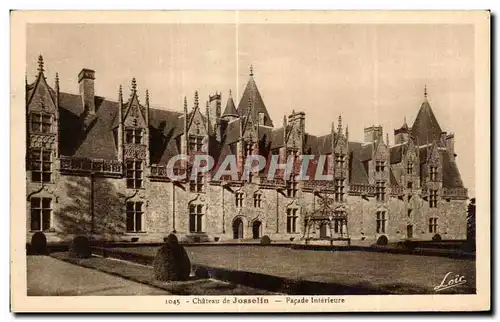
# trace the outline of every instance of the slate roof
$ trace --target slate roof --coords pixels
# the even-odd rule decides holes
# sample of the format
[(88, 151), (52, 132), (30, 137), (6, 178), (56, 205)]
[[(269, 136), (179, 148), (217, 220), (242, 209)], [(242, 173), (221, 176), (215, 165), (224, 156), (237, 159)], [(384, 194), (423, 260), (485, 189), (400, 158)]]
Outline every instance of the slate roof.
[(223, 112), (222, 116), (238, 116), (238, 113), (236, 109), (234, 101), (231, 95), (230, 95), (227, 102), (224, 112)]
[(260, 113), (264, 113), (265, 117), (264, 125), (272, 127), (273, 123), (267, 110), (260, 93), (254, 80), (253, 76), (251, 76), (246, 86), (240, 101), (238, 105), (237, 111), (239, 116), (248, 116), (249, 101), (249, 97), (253, 103), (253, 108), (254, 108), (257, 116), (259, 112)]
[(417, 145), (421, 145), (432, 142), (436, 139), (439, 143), (442, 131), (436, 118), (427, 99), (425, 99), (421, 106), (414, 123), (411, 129), (412, 135)]
[(405, 144), (399, 144), (397, 145), (392, 146), (389, 148), (390, 156), (390, 164), (396, 164), (401, 162), (405, 152)]

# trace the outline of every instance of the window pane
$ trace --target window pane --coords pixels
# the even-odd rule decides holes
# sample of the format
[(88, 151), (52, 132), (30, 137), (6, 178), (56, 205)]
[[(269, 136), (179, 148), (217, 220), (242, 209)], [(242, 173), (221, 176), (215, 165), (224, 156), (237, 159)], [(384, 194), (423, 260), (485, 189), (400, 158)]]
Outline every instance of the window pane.
[(43, 213), (42, 220), (42, 230), (46, 230), (50, 229), (51, 211), (49, 210), (43, 210), (42, 215)]
[(51, 170), (51, 163), (49, 162), (43, 162), (43, 171), (46, 172), (50, 172)]
[(51, 116), (49, 115), (43, 115), (42, 118), (42, 122), (46, 123), (50, 123), (51, 121)]
[(202, 205), (197, 205), (197, 212), (198, 214), (202, 213)]
[(136, 217), (135, 228), (136, 231), (142, 231), (142, 212), (138, 212), (140, 213), (136, 213)]
[(137, 212), (142, 212), (142, 202), (139, 202), (135, 203), (135, 208)]
[(37, 182), (41, 182), (41, 173), (37, 172), (32, 172), (32, 181)]
[(36, 231), (41, 230), (41, 219), (40, 221), (41, 211), (39, 210), (32, 210), (31, 213), (31, 229), (32, 231)]
[(127, 212), (126, 225), (126, 230), (129, 231), (134, 231), (134, 213), (132, 212)]
[(190, 214), (189, 221), (189, 226), (190, 232), (195, 232), (196, 219), (196, 215), (194, 214)]
[(189, 212), (191, 213), (195, 213), (195, 205), (190, 205), (189, 208)]
[(43, 198), (42, 201), (42, 207), (46, 209), (50, 209), (51, 207), (51, 199), (49, 198)]
[(202, 220), (203, 216), (202, 215), (198, 215), (197, 218), (197, 224), (195, 225), (197, 225), (196, 229), (197, 227), (197, 232), (201, 232), (203, 231), (202, 226)]
[(40, 208), (40, 198), (36, 198), (35, 197), (31, 198), (31, 208)]
[(139, 170), (142, 169), (142, 162), (138, 161), (136, 161), (135, 164), (135, 169)]
[(132, 202), (127, 202), (126, 207), (127, 212), (133, 212), (134, 210), (134, 203)]
[(32, 161), (31, 164), (31, 169), (35, 171), (40, 171), (41, 169), (41, 162), (39, 161)]
[(32, 116), (32, 121), (40, 122), (41, 120), (41, 115), (37, 113), (33, 113)]
[(35, 160), (39, 160), (40, 159), (41, 151), (38, 149), (32, 149), (31, 152), (31, 159)]
[(42, 160), (45, 161), (50, 161), (51, 159), (51, 152), (50, 150), (46, 151), (48, 150), (44, 151), (43, 150), (42, 156)]
[(51, 174), (49, 173), (43, 173), (42, 178), (44, 183), (45, 182), (51, 182)]
[(134, 169), (134, 162), (132, 161), (127, 161), (126, 165), (127, 169)]
[(43, 123), (42, 126), (42, 130), (40, 130), (44, 133), (50, 133), (50, 125), (48, 124)]
[(141, 188), (142, 186), (142, 180), (135, 180), (135, 188)]

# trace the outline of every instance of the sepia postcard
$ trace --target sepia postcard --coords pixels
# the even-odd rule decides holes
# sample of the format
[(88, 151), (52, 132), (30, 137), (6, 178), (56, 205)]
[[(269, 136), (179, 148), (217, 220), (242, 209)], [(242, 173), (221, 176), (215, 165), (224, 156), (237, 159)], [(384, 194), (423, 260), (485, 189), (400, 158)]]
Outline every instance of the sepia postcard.
[(136, 11), (11, 11), (11, 311), (18, 312), (280, 312), (490, 311), (490, 12), (486, 11)]

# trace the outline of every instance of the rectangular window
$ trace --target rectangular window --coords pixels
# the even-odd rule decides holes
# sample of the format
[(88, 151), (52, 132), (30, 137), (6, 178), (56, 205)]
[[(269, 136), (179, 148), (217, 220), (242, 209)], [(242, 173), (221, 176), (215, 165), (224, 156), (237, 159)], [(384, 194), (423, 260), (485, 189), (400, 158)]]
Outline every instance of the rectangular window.
[(438, 196), (437, 195), (437, 190), (429, 190), (429, 207), (432, 208), (437, 208), (437, 200)]
[(386, 229), (386, 212), (384, 211), (377, 211), (376, 228), (376, 232), (379, 233), (385, 233)]
[(410, 217), (411, 217), (412, 213), (412, 209), (408, 209), (407, 212), (407, 216)]
[(189, 184), (189, 188), (190, 192), (195, 192), (199, 193), (203, 191), (203, 186), (204, 186), (203, 182), (203, 178), (201, 176), (197, 176), (196, 179), (192, 180), (190, 180)]
[(260, 193), (256, 193), (255, 195), (254, 193), (254, 207), (259, 208), (261, 208), (261, 203), (262, 199), (261, 201), (262, 195)]
[(376, 184), (376, 200), (379, 201), (385, 201), (386, 193), (385, 182), (383, 181), (377, 181)]
[(125, 142), (128, 144), (142, 144), (143, 133), (142, 129), (126, 129), (125, 132)]
[(413, 162), (409, 161), (407, 165), (407, 174), (413, 174)]
[(127, 232), (139, 232), (143, 231), (143, 202), (127, 202), (126, 207), (126, 228)]
[(33, 132), (50, 133), (52, 132), (52, 119), (51, 115), (39, 113), (31, 113), (31, 129)]
[(51, 159), (52, 151), (43, 149), (36, 148), (30, 150), (31, 175), (32, 182), (42, 182), (46, 183), (51, 182), (52, 178), (52, 161)]
[(342, 179), (336, 179), (335, 182), (335, 188), (334, 186), (335, 192), (335, 201), (338, 202), (343, 202), (344, 198), (344, 180)]
[(52, 211), (51, 202), (51, 198), (36, 198), (34, 197), (30, 199), (31, 209), (31, 231), (48, 231), (51, 227), (51, 217)]
[(407, 187), (408, 189), (412, 189), (413, 185), (414, 184), (410, 181), (408, 182), (407, 183)]
[(189, 208), (189, 228), (191, 233), (199, 233), (203, 232), (203, 205), (190, 205)]
[(437, 222), (437, 218), (429, 218), (429, 233), (437, 233), (438, 226)]
[(430, 180), (433, 181), (437, 181), (438, 168), (435, 166), (430, 166)]
[(336, 167), (340, 169), (344, 168), (345, 160), (345, 156), (344, 154), (336, 153), (335, 156), (335, 161)]
[(297, 209), (295, 208), (288, 208), (287, 211), (287, 233), (296, 233), (297, 231), (297, 225), (296, 227), (297, 221)]
[(140, 160), (127, 160), (126, 163), (126, 170), (127, 188), (129, 188), (138, 189), (143, 187), (143, 176), (142, 161)]
[(297, 194), (298, 188), (297, 182), (295, 179), (295, 175), (292, 174), (290, 177), (290, 180), (286, 181), (286, 185), (287, 197), (295, 198)]
[(236, 192), (235, 195), (235, 203), (236, 207), (240, 208), (243, 207), (243, 200), (244, 196), (242, 192)]
[(376, 172), (384, 172), (385, 170), (385, 161), (376, 161), (376, 165), (375, 168)]
[(190, 152), (198, 152), (202, 151), (203, 142), (203, 138), (202, 136), (198, 136), (192, 135), (190, 136), (189, 137), (189, 141), (188, 143)]

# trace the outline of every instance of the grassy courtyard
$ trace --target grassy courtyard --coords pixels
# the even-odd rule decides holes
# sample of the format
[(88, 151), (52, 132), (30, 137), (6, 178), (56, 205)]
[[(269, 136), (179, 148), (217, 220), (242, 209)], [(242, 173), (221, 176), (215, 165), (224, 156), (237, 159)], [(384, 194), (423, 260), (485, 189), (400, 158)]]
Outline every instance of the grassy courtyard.
[[(368, 286), (400, 293), (435, 293), (434, 287), (440, 284), (447, 273), (451, 272), (450, 279), (457, 274), (465, 276), (466, 283), (439, 293), (470, 293), (475, 287), (475, 261), (464, 259), (451, 259), (443, 257), (380, 253), (360, 251), (328, 251), (296, 250), (284, 247), (234, 246), (189, 246), (185, 248), (192, 262), (197, 264), (278, 276), (286, 278), (319, 282), (337, 283), (354, 286)], [(156, 254), (157, 247), (138, 247), (134, 248), (122, 248), (118, 250), (152, 256)]]

